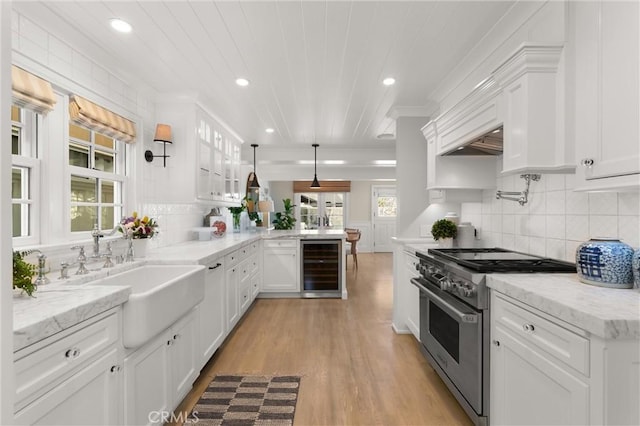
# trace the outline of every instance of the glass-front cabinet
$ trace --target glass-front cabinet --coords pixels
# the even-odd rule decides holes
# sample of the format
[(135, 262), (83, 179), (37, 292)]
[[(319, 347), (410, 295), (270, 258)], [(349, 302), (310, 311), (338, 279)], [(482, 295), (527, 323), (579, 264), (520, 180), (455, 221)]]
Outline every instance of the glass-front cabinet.
[(225, 132), (217, 122), (202, 110), (198, 108), (196, 124), (196, 135), (198, 150), (197, 198), (204, 200), (229, 201), (237, 202), (240, 200), (240, 155), (241, 151), (240, 142)]

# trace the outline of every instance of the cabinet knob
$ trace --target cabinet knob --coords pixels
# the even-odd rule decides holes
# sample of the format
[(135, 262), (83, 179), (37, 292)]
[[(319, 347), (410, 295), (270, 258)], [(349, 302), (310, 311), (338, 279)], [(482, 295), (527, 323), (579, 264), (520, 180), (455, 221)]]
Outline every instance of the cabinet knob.
[(500, 346), (500, 342), (497, 340), (493, 340), (492, 342), (494, 346), (498, 347)]
[(535, 329), (534, 325), (532, 324), (524, 324), (523, 327), (524, 331), (529, 333), (533, 333)]
[(586, 167), (590, 167), (594, 165), (594, 159), (590, 158), (586, 158), (581, 161), (581, 165)]
[(121, 371), (121, 367), (118, 365), (114, 365), (110, 368), (110, 372), (114, 374), (119, 372)]
[(68, 350), (65, 352), (65, 357), (68, 358), (77, 358), (80, 354), (80, 350), (77, 348), (73, 348)]
[(172, 340), (168, 340), (167, 342), (167, 346), (171, 346), (173, 343), (173, 341)]
[(175, 334), (173, 337), (173, 339), (174, 341), (179, 339), (181, 336), (180, 334)]

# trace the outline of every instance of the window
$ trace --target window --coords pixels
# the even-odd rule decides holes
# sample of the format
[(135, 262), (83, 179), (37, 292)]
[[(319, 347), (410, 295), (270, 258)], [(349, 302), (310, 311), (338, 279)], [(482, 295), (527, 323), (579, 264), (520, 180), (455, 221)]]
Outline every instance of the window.
[(36, 205), (37, 183), (39, 172), (39, 163), (37, 159), (38, 125), (40, 118), (35, 112), (12, 105), (11, 110), (12, 163), (12, 235), (16, 240), (16, 245), (34, 244), (38, 242), (37, 228)]
[(70, 228), (72, 232), (90, 231), (96, 222), (101, 230), (113, 229), (123, 216), (123, 194), (125, 150), (125, 143), (75, 124), (69, 123), (69, 165), (71, 177), (70, 182)]
[(345, 193), (328, 193), (300, 193), (295, 195), (299, 206), (299, 219), (302, 229), (317, 229), (321, 228), (328, 229), (344, 229), (344, 220), (345, 210), (344, 205)]

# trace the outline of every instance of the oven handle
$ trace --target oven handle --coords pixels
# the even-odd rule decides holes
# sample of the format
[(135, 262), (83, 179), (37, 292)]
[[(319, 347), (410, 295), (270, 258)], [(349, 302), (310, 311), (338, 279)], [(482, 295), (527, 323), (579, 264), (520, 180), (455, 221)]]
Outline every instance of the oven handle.
[(422, 291), (426, 293), (429, 298), (449, 311), (459, 318), (459, 320), (464, 323), (478, 323), (478, 316), (475, 312), (471, 313), (467, 313), (463, 312), (457, 308), (451, 303), (445, 300), (441, 297), (421, 284), (417, 278), (411, 278), (410, 281)]

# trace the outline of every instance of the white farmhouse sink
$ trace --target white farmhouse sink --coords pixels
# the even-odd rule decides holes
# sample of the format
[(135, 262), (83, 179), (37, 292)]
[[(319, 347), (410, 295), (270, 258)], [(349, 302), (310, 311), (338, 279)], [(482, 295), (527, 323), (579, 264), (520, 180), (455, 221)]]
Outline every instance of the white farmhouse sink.
[(205, 267), (201, 265), (145, 265), (140, 267), (95, 281), (91, 285), (103, 285), (130, 286), (132, 291), (127, 302), (123, 306), (123, 345), (128, 348), (137, 348), (154, 336), (166, 329), (204, 299)]

